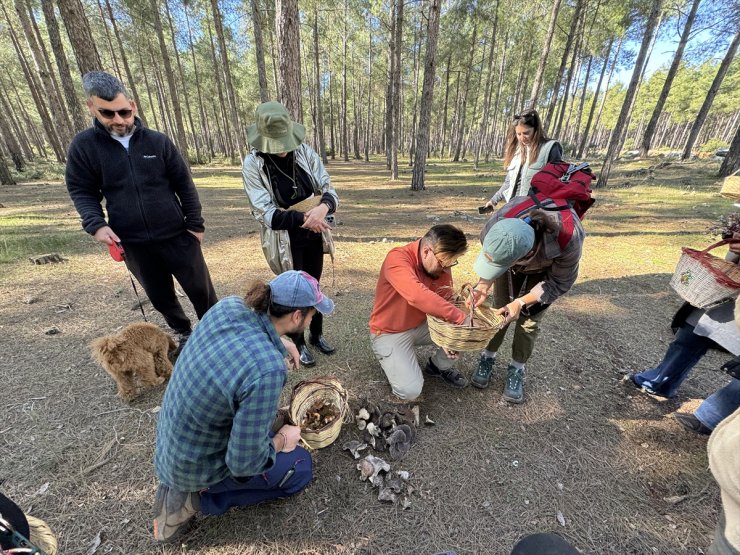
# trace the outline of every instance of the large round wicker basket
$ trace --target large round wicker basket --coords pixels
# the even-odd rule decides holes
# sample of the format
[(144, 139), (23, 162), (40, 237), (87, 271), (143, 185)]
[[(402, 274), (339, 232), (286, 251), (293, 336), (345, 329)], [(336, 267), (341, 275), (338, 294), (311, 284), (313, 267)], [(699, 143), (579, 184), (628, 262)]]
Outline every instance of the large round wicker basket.
[(289, 413), (291, 421), (296, 425), (300, 425), (307, 413), (316, 402), (320, 400), (332, 404), (336, 409), (337, 414), (332, 420), (318, 430), (310, 429), (302, 429), (301, 436), (304, 442), (312, 449), (319, 449), (333, 443), (339, 435), (343, 421), (348, 412), (347, 392), (336, 378), (325, 376), (302, 381), (297, 384), (293, 390), (290, 405)]
[[(485, 348), (497, 331), (503, 327), (505, 319), (502, 315), (496, 315), (496, 309), (486, 305), (481, 305), (473, 310), (473, 315), (470, 325), (457, 325), (427, 314), (427, 320), (431, 338), (435, 344), (449, 350), (456, 351), (473, 351)], [(452, 303), (468, 315), (470, 312), (467, 299), (472, 295), (472, 286), (465, 284), (462, 289), (462, 296), (454, 300)]]
[(708, 251), (731, 242), (726, 240), (714, 244), (702, 251), (697, 250), (686, 247), (682, 248), (682, 254), (670, 282), (671, 287), (677, 292), (679, 296), (692, 305), (706, 310), (738, 296), (740, 292), (740, 266), (710, 254)]

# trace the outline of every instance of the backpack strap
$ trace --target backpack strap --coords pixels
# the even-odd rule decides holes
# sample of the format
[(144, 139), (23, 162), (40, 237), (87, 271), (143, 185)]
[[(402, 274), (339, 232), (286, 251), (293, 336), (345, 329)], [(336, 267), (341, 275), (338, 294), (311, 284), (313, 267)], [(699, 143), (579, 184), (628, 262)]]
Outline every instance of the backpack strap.
[(589, 168), (589, 164), (586, 162), (577, 165), (573, 164), (569, 164), (568, 168), (560, 179), (560, 181), (564, 183), (568, 183), (572, 175), (577, 172)]

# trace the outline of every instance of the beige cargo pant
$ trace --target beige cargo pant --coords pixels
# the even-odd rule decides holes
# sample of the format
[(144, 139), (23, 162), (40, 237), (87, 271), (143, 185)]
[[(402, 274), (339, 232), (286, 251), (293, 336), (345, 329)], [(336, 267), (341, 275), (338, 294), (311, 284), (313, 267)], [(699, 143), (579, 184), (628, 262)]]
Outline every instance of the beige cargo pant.
[[(433, 345), (426, 320), (422, 325), (404, 332), (397, 333), (371, 334), (373, 351), (383, 370), (392, 388), (393, 393), (401, 399), (412, 400), (420, 395), (424, 384), (424, 378), (415, 351), (415, 346)], [(437, 368), (444, 371), (453, 367), (455, 361), (447, 357), (443, 349), (438, 348), (430, 359)]]

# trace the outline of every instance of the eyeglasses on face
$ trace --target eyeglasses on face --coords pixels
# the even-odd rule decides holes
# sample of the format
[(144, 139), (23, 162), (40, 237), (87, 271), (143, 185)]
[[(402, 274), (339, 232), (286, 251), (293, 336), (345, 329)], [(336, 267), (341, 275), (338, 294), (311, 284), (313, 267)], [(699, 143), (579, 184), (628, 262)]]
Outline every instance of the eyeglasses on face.
[(133, 110), (129, 108), (114, 110), (99, 108), (96, 107), (96, 109), (101, 116), (107, 119), (114, 119), (117, 113), (123, 120), (131, 116), (133, 112)]
[(437, 255), (438, 254), (433, 252), (434, 255), (436, 259), (440, 266), (444, 269), (448, 269), (458, 265), (459, 261), (455, 261), (449, 264), (445, 264)]

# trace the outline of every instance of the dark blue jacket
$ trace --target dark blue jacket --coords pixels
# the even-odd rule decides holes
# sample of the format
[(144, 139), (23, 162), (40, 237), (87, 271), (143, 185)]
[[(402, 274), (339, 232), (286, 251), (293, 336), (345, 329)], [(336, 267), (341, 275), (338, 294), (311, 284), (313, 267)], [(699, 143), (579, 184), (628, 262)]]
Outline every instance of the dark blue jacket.
[[(172, 141), (164, 134), (148, 129), (136, 117), (134, 133), (131, 137), (128, 152), (96, 119), (92, 127), (78, 134), (71, 143), (68, 154), (65, 176), (68, 191), (81, 218), (83, 227), (90, 235), (108, 224), (123, 242), (140, 243), (171, 238), (187, 230), (199, 232), (204, 230), (201, 206), (189, 169)], [(107, 222), (101, 204), (104, 197)]]

